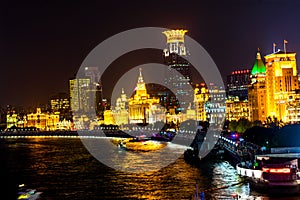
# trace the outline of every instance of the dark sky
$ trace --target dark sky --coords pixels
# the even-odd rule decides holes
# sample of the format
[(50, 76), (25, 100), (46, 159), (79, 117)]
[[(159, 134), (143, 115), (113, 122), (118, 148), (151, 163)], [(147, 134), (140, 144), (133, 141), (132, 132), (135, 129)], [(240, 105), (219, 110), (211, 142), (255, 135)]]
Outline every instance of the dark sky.
[(218, 1), (214, 0), (182, 1), (170, 0), (148, 1), (143, 0), (135, 1), (131, 0), (121, 1), (85, 1), (69, 3), (68, 2), (38, 1), (23, 1), (18, 3), (14, 1), (1, 1), (0, 6), (0, 75), (0, 105), (29, 106), (47, 102), (48, 98), (56, 92), (68, 92), (68, 79), (74, 76), (87, 54), (102, 41), (115, 34), (133, 28), (149, 26), (171, 28), (184, 28), (189, 30), (188, 35), (198, 41), (208, 52), (214, 60), (224, 77), (234, 69), (252, 68), (257, 48), (259, 47), (264, 55), (272, 52), (272, 46), (273, 42), (277, 43), (279, 48), (283, 48), (283, 39), (288, 40), (288, 50), (300, 53), (300, 1), (294, 0), (227, 0)]

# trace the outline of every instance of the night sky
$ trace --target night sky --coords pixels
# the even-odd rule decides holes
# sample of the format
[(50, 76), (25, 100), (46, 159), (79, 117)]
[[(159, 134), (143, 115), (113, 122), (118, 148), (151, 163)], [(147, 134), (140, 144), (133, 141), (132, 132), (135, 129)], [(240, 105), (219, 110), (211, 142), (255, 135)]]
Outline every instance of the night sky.
[[(158, 27), (188, 29), (188, 35), (198, 41), (208, 52), (214, 60), (221, 72), (224, 78), (234, 69), (250, 69), (254, 61), (256, 52), (259, 46), (263, 55), (272, 53), (272, 44), (277, 42), (277, 47), (283, 49), (283, 39), (288, 40), (287, 51), (294, 51), (300, 54), (300, 1), (294, 0), (227, 0), (219, 1), (213, 0), (201, 1), (170, 1), (166, 0), (154, 1), (134, 0), (119, 1), (111, 0), (107, 2), (103, 1), (61, 2), (41, 1), (31, 1), (15, 2), (3, 1), (0, 5), (0, 75), (0, 106), (5, 107), (8, 103), (17, 106), (32, 106), (47, 102), (50, 96), (58, 92), (68, 92), (68, 80), (74, 76), (85, 58), (91, 50), (104, 40), (113, 35), (129, 29), (149, 26)], [(137, 61), (123, 62), (115, 62), (113, 68), (120, 68), (146, 61), (136, 56)]]

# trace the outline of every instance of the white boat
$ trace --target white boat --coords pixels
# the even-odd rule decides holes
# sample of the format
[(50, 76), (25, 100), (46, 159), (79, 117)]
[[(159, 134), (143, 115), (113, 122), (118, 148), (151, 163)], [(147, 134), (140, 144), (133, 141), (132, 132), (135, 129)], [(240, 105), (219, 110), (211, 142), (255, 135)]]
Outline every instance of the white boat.
[(293, 157), (290, 155), (285, 155), (269, 154), (267, 155), (262, 155), (256, 156), (256, 160), (253, 164), (249, 162), (244, 162), (237, 164), (236, 168), (237, 172), (240, 176), (247, 177), (250, 181), (250, 187), (257, 190), (270, 193), (300, 193), (300, 173), (298, 167), (298, 158)]
[(39, 198), (42, 192), (37, 192), (36, 189), (32, 189), (26, 188), (24, 184), (20, 184), (22, 185), (19, 185), (19, 188), (17, 200), (35, 200)]

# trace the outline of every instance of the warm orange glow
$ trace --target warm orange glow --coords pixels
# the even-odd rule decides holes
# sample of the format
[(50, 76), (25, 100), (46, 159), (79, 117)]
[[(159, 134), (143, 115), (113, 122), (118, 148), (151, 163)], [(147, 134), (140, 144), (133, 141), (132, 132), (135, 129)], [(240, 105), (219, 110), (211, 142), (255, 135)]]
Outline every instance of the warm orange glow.
[(188, 30), (167, 30), (169, 31), (164, 31), (163, 34), (165, 34), (167, 38), (167, 43), (180, 42), (184, 42), (184, 36), (187, 31)]
[(268, 168), (262, 168), (262, 171), (265, 172), (269, 172), (270, 169)]

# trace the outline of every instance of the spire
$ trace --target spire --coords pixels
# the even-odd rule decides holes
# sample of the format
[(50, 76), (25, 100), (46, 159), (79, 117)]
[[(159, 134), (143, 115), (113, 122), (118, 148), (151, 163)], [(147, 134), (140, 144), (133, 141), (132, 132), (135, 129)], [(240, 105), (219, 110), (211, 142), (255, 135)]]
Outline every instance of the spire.
[(256, 55), (256, 59), (253, 66), (251, 73), (252, 75), (261, 74), (265, 74), (266, 72), (266, 68), (261, 58), (260, 50), (259, 47)]
[(143, 79), (142, 73), (142, 69), (140, 67), (139, 69), (139, 73), (138, 80), (136, 88), (136, 95), (140, 96), (144, 96), (147, 95), (146, 86), (146, 85)]
[(259, 47), (257, 53), (256, 58), (257, 60), (261, 60), (260, 48)]
[(138, 83), (143, 83), (144, 82), (142, 74), (142, 68), (139, 68), (139, 72)]

